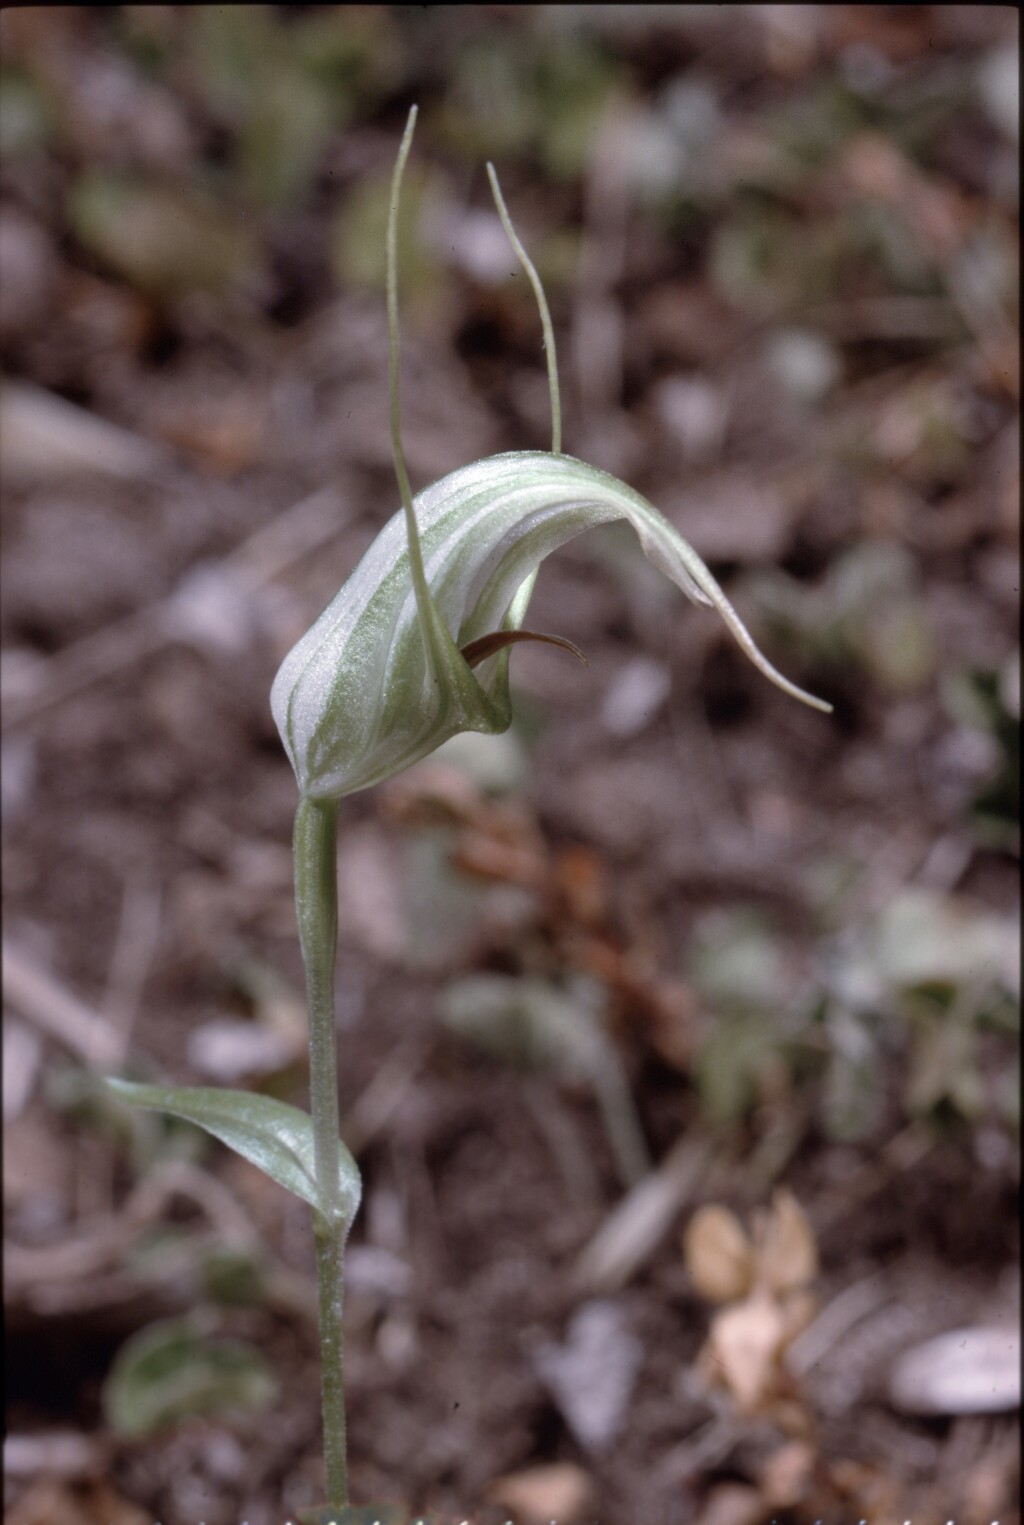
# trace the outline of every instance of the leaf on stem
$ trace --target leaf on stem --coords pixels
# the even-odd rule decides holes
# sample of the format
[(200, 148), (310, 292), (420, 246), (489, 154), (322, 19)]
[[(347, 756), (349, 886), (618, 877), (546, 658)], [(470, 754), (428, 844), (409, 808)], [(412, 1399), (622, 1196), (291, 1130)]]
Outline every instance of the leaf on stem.
[[(199, 1126), (265, 1172), (270, 1177), (319, 1211), (320, 1206), (316, 1185), (312, 1120), (303, 1110), (264, 1095), (213, 1088), (183, 1088), (143, 1085), (112, 1078), (106, 1083), (125, 1103), (167, 1112)], [(344, 1143), (339, 1139), (339, 1171), (346, 1232), (355, 1217), (361, 1194), (359, 1169)]]

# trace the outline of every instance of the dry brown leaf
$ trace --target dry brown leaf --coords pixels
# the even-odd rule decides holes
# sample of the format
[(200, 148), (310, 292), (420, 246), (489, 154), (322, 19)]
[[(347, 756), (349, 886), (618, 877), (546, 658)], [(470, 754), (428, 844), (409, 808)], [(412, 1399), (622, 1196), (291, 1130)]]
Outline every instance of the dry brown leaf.
[(63, 1483), (42, 1479), (26, 1492), (5, 1516), (8, 1525), (146, 1525), (149, 1516), (114, 1492), (109, 1485), (102, 1483), (82, 1489), (71, 1487)]
[(776, 1508), (788, 1508), (799, 1504), (804, 1500), (813, 1476), (816, 1458), (816, 1448), (806, 1441), (794, 1440), (783, 1445), (770, 1457), (761, 1474), (760, 1483), (765, 1502)]
[(830, 1479), (843, 1503), (852, 1506), (867, 1517), (900, 1519), (899, 1484), (875, 1465), (844, 1458), (830, 1464)]
[(591, 1497), (591, 1481), (583, 1469), (571, 1463), (557, 1463), (535, 1467), (497, 1479), (490, 1491), (491, 1500), (515, 1514), (519, 1525), (548, 1525), (549, 1520), (557, 1520), (562, 1525), (572, 1525), (579, 1520)]
[(697, 1293), (711, 1301), (726, 1302), (741, 1298), (750, 1287), (754, 1270), (754, 1254), (747, 1234), (735, 1214), (720, 1205), (710, 1204), (699, 1209), (690, 1220), (684, 1235), (683, 1244), (686, 1266)]
[(989, 1447), (971, 1468), (964, 1482), (963, 1513), (968, 1518), (987, 1522), (997, 1519), (1019, 1487), (1019, 1441), (1016, 1428), (1001, 1433), (996, 1432)]
[(452, 855), (452, 861), (462, 872), (476, 878), (495, 883), (516, 885), (538, 890), (544, 882), (546, 867), (543, 857), (534, 850), (533, 844), (511, 844), (486, 832), (466, 830), (462, 835)]
[(247, 394), (236, 392), (227, 395), (190, 397), (167, 405), (161, 412), (156, 423), (156, 431), (164, 441), (185, 451), (215, 475), (231, 476), (251, 467), (260, 460), (268, 435), (267, 409), (264, 399), (251, 391)]
[(693, 1525), (759, 1525), (765, 1516), (765, 1501), (758, 1489), (735, 1483), (726, 1483), (713, 1488), (705, 1499), (702, 1510), (695, 1520)]
[(802, 1288), (814, 1279), (818, 1272), (818, 1252), (813, 1232), (803, 1211), (793, 1194), (784, 1187), (774, 1193), (770, 1212), (761, 1222), (760, 1231), (755, 1233), (757, 1279), (774, 1293), (781, 1294)]
[(574, 845), (563, 849), (556, 856), (553, 868), (555, 888), (564, 902), (569, 917), (573, 922), (586, 926), (598, 926), (607, 915), (609, 895), (608, 873), (604, 860), (594, 850), (582, 845)]
[(652, 979), (646, 988), (646, 1007), (648, 1014), (645, 1036), (662, 1061), (685, 1076), (690, 1073), (693, 1061), (698, 1000), (692, 988), (680, 980), (656, 980)]
[(745, 1301), (716, 1314), (712, 1322), (709, 1338), (700, 1358), (700, 1364), (706, 1377), (726, 1386), (741, 1413), (751, 1414), (761, 1408), (774, 1392), (779, 1374), (779, 1361), (786, 1342), (785, 1320), (779, 1304), (766, 1292), (757, 1290)]

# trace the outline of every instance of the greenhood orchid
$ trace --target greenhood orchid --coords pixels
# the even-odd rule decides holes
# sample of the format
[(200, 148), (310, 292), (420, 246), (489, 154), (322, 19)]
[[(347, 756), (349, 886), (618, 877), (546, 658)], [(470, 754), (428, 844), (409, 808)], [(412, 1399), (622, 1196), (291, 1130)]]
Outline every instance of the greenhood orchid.
[(499, 212), (539, 299), (552, 393), (553, 451), (508, 452), (459, 468), (412, 499), (398, 432), (397, 313), (395, 258), (398, 194), (415, 122), (415, 108), (404, 135), (393, 183), (388, 234), (388, 291), (394, 452), (403, 506), (387, 523), (330, 605), (285, 658), (273, 686), (270, 705), (304, 797), (334, 799), (380, 782), (422, 758), (459, 731), (501, 732), (510, 725), (509, 654), (514, 642), (538, 638), (576, 650), (558, 637), (538, 636), (522, 628), (539, 565), (551, 552), (587, 528), (623, 518), (633, 526), (646, 556), (694, 601), (716, 609), (746, 654), (771, 681), (795, 698), (826, 712), (830, 706), (787, 681), (763, 656), (705, 564), (669, 521), (632, 488), (604, 472), (562, 453), (553, 331), (539, 278), (513, 231), (492, 167), (488, 167)]
[(512, 723), (508, 668), (511, 646), (524, 640), (544, 640), (580, 655), (569, 641), (522, 628), (539, 565), (546, 556), (584, 529), (621, 518), (633, 525), (646, 555), (694, 601), (715, 608), (753, 663), (782, 690), (821, 710), (831, 707), (794, 686), (767, 663), (701, 559), (668, 521), (632, 489), (604, 472), (563, 454), (553, 331), (540, 280), (511, 225), (492, 166), (487, 166), (499, 214), (537, 297), (545, 340), (552, 405), (552, 451), (506, 453), (462, 467), (413, 498), (400, 440), (396, 268), (398, 199), (417, 112), (412, 108), (392, 181), (387, 243), (387, 285), (392, 443), (401, 504), (330, 605), (285, 658), (272, 687), (271, 708), (300, 787), (293, 842), (298, 930), (306, 974), (310, 1045), (310, 1113), (261, 1094), (111, 1082), (123, 1101), (166, 1111), (202, 1126), (303, 1200), (311, 1207), (318, 1285), (325, 1476), (330, 1506), (307, 1517), (345, 1519), (348, 1489), (342, 1324), (344, 1246), (360, 1197), (359, 1168), (340, 1138), (334, 987), (337, 940), (337, 799), (388, 778), (429, 753), (460, 730), (499, 733)]

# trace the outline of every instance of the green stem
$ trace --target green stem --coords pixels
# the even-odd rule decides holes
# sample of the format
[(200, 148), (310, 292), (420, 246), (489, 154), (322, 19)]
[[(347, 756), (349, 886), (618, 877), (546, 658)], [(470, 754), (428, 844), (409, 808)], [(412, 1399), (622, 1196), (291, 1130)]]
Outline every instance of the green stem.
[(338, 1147), (340, 1132), (334, 998), (334, 982), (337, 936), (337, 879), (336, 874), (337, 802), (303, 799), (297, 809), (293, 849), (298, 930), (306, 973), (310, 1047), (310, 1093), (319, 1209), (314, 1215), (322, 1373), (322, 1403), (325, 1463), (328, 1501), (332, 1507), (344, 1507), (348, 1501), (342, 1334), (344, 1218)]
[(314, 1220), (314, 1233), (317, 1268), (323, 1431), (327, 1502), (333, 1508), (344, 1508), (348, 1503), (347, 1460), (342, 1321), (343, 1301), (343, 1236), (337, 1232), (331, 1232), (323, 1222)]
[(401, 438), (400, 419), (400, 385), (397, 254), (397, 229), (401, 184), (413, 137), (418, 111), (414, 105), (410, 110), (395, 166), (390, 192), (386, 244), (386, 290), (389, 348), (389, 373), (390, 419), (394, 465), (406, 521), (410, 569), (421, 620), (425, 619), (430, 600), (412, 494)]
[(516, 233), (506, 206), (493, 164), (488, 161), (487, 170), (494, 199), (505, 231), (533, 289), (540, 313), (548, 373), (552, 420), (552, 455), (561, 454), (561, 410), (554, 331), (546, 298), (539, 275), (523, 244)]

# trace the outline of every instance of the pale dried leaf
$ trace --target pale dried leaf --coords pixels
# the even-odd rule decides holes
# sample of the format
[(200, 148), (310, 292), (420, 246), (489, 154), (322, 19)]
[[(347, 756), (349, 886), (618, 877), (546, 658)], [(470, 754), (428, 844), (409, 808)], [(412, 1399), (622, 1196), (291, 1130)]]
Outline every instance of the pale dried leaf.
[(805, 1498), (812, 1479), (817, 1452), (813, 1444), (803, 1440), (793, 1440), (781, 1446), (770, 1458), (760, 1476), (760, 1485), (766, 1502), (774, 1507), (789, 1508), (800, 1504)]
[(4, 442), (4, 472), (23, 482), (49, 481), (65, 476), (92, 473), (125, 480), (154, 477), (166, 463), (166, 454), (159, 446), (41, 388), (23, 382), (7, 382), (0, 397), (0, 426)]
[(756, 1291), (743, 1302), (720, 1312), (713, 1319), (709, 1338), (701, 1357), (701, 1364), (706, 1377), (724, 1385), (730, 1393), (740, 1411), (748, 1414), (756, 1412), (772, 1394), (778, 1375), (780, 1357), (785, 1344), (786, 1332), (782, 1310), (774, 1299), (762, 1291)]
[(693, 1525), (760, 1525), (765, 1517), (765, 1503), (759, 1489), (736, 1483), (725, 1483), (714, 1487), (707, 1496), (700, 1513)]
[(818, 1253), (813, 1231), (801, 1207), (791, 1192), (783, 1187), (774, 1193), (770, 1212), (764, 1220), (757, 1242), (756, 1256), (758, 1277), (771, 1291), (780, 1294), (806, 1286), (818, 1274)]
[(642, 656), (629, 661), (616, 676), (606, 692), (601, 711), (601, 720), (605, 729), (613, 736), (628, 737), (641, 733), (661, 709), (671, 690), (671, 672), (666, 663)]
[(26, 1478), (44, 1476), (52, 1480), (58, 1478), (77, 1478), (101, 1475), (105, 1460), (102, 1446), (96, 1437), (68, 1430), (32, 1434), (8, 1435), (4, 1442), (3, 1453), (4, 1473), (6, 1478)]
[(634, 1384), (644, 1353), (639, 1340), (627, 1329), (623, 1308), (612, 1300), (598, 1300), (585, 1304), (573, 1317), (565, 1344), (544, 1343), (535, 1354), (536, 1366), (578, 1442), (591, 1452), (605, 1451), (617, 1437), (626, 1418)]
[(632, 1189), (613, 1210), (580, 1254), (572, 1272), (572, 1282), (578, 1292), (614, 1292), (625, 1285), (656, 1248), (685, 1201), (697, 1188), (708, 1168), (710, 1151), (706, 1143), (682, 1137), (654, 1172)]
[(191, 1066), (204, 1078), (221, 1085), (234, 1085), (272, 1074), (301, 1059), (305, 1052), (305, 1041), (296, 1041), (260, 1022), (219, 1016), (191, 1031), (187, 1041), (187, 1055)]
[(737, 1217), (728, 1209), (715, 1203), (699, 1208), (690, 1221), (684, 1235), (684, 1254), (687, 1270), (697, 1292), (712, 1302), (725, 1302), (741, 1298), (750, 1287), (754, 1265), (752, 1247), (745, 1231)]
[(1009, 1325), (965, 1327), (939, 1336), (909, 1349), (898, 1358), (890, 1374), (889, 1389), (892, 1404), (902, 1411), (914, 1414), (959, 1415), (1005, 1412), (1019, 1407), (1021, 1398), (1020, 1361), (1020, 1330)]
[(514, 1515), (519, 1525), (548, 1525), (549, 1520), (557, 1520), (562, 1525), (576, 1525), (591, 1498), (591, 1482), (586, 1472), (574, 1463), (564, 1462), (533, 1467), (498, 1479), (490, 1490), (490, 1499)]

